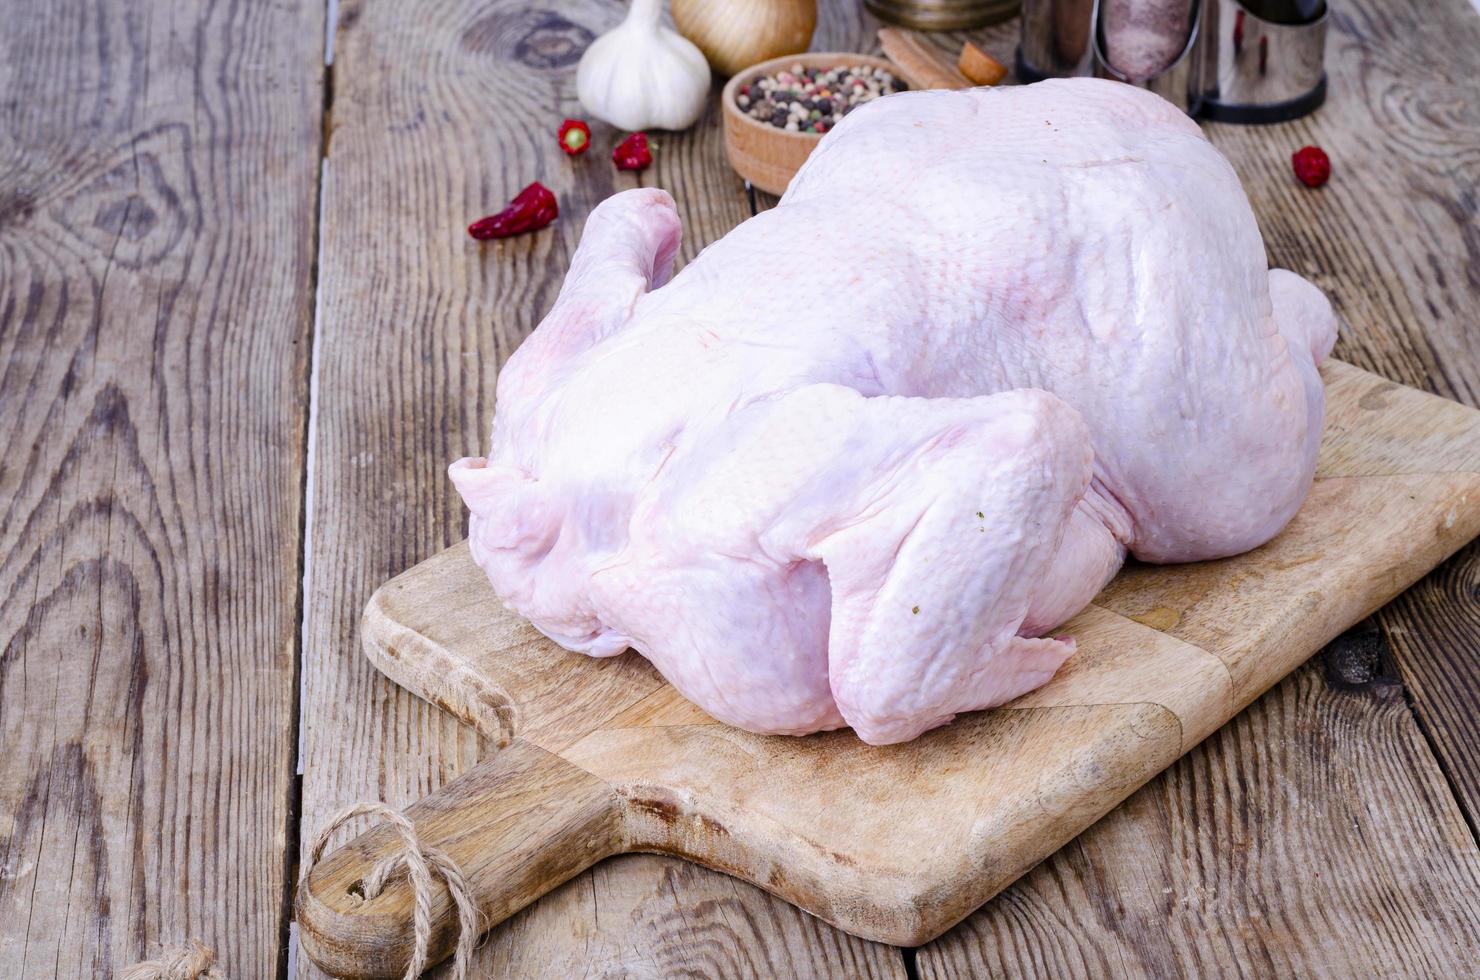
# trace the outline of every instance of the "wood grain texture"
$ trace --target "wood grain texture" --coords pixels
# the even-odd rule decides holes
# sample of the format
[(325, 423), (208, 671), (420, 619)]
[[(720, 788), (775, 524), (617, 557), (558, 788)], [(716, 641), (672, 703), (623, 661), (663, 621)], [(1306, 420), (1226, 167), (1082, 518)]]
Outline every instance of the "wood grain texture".
[[(948, 977), (1000, 973), (1029, 976), (1181, 975), (1467, 975), (1473, 972), (1473, 914), (1467, 894), (1473, 837), (1455, 833), (1480, 805), (1480, 733), (1473, 708), (1480, 672), (1473, 650), (1480, 635), (1479, 546), (1471, 545), (1375, 615), (1376, 636), (1359, 641), (1392, 657), (1367, 693), (1325, 689), (1314, 667), (1283, 683), (1199, 749), (955, 930), (918, 953), (921, 976)], [(1232, 161), (1251, 197), (1272, 261), (1314, 280), (1331, 295), (1344, 322), (1336, 355), (1392, 379), (1475, 406), (1480, 377), (1475, 309), (1480, 307), (1480, 245), (1474, 221), (1480, 176), (1480, 104), (1473, 95), (1474, 53), (1480, 49), (1480, 17), (1462, 0), (1421, 3), (1350, 0), (1333, 6), (1327, 62), (1332, 94), (1310, 119), (1274, 126), (1205, 125), (1208, 135)], [(1291, 179), (1289, 153), (1310, 142), (1326, 147), (1336, 165), (1332, 183), (1317, 193)], [(1012, 53), (1010, 44), (987, 49), (1000, 58)], [(1445, 779), (1464, 805), (1457, 811)], [(1339, 772), (1345, 794), (1331, 790)]]
[(274, 976), (282, 961), (294, 738), (296, 598), (321, 93), (322, 10), (314, 4), (221, 5), (199, 2), (6, 4), (0, 51), (0, 755), (0, 977), (103, 977), (191, 936), (211, 945), (234, 976)]
[(945, 937), (918, 951), (919, 974), (928, 980), (984, 976), (1077, 978), (1190, 976), (1388, 977), (1471, 977), (1480, 947), (1480, 900), (1475, 889), (1480, 857), (1398, 689), (1391, 683), (1341, 693), (1329, 688), (1315, 662), (1300, 670), (1186, 757)]
[(1472, 828), (1480, 822), (1480, 718), (1475, 707), (1480, 701), (1480, 670), (1475, 653), (1480, 647), (1480, 545), (1471, 544), (1380, 612), (1377, 621), (1383, 641), (1415, 711)]
[[(550, 752), (552, 785), (568, 768), (607, 788), (618, 826), (588, 857), (635, 849), (677, 854), (744, 878), (857, 935), (907, 945), (932, 939), (1050, 854), (1211, 733), (1325, 642), (1394, 596), (1480, 530), (1480, 413), (1333, 361), (1321, 368), (1328, 385), (1326, 426), (1314, 489), (1294, 521), (1271, 543), (1235, 558), (1181, 566), (1133, 566), (1061, 630), (1077, 638), (1079, 650), (1050, 683), (996, 711), (973, 713), (904, 745), (870, 748), (845, 731), (792, 739), (753, 735), (718, 723), (681, 701), (640, 657), (593, 659), (564, 651), (499, 605), (463, 544), (400, 575), (370, 599), (362, 631), (367, 656), (393, 679), (486, 730)], [(551, 862), (570, 845), (516, 822), (523, 803), (464, 791), (465, 782), (495, 779), (504, 764), (500, 754), (418, 806), (448, 813), (452, 830), (421, 826), (429, 844), (477, 856), (466, 870), (491, 922), (536, 899), (572, 872)], [(300, 915), (306, 941), (341, 950), (354, 976), (406, 959), (406, 929), (371, 929), (342, 901), (336, 916)], [(369, 834), (329, 859), (333, 868), (308, 879), (311, 895), (343, 895), (342, 882), (369, 874), (378, 836)], [(402, 884), (362, 913), (376, 923), (409, 921), (412, 892)], [(590, 800), (586, 789), (545, 802), (551, 827), (577, 825)], [(1480, 862), (1458, 858), (1453, 880), (1480, 877)], [(510, 868), (484, 859), (518, 847), (525, 857)], [(445, 900), (436, 910), (444, 929), (452, 918)], [(1424, 775), (1442, 786), (1436, 766)]]
[(913, 82), (915, 88), (960, 89), (970, 87), (973, 83), (937, 52), (936, 46), (916, 33), (893, 27), (880, 28), (877, 35), (878, 43), (887, 58), (901, 68)]
[[(320, 75), (320, 5), (83, 4), (65, 1), (7, 11), (0, 52), (0, 514), (0, 739), (10, 761), (0, 778), (0, 975), (98, 975), (189, 934), (210, 941), (234, 976), (272, 975), (285, 872), (293, 620)], [(374, 26), (341, 75), (337, 114), (360, 128), (324, 189), (342, 176), (332, 256), (340, 278), (324, 292), (341, 332), (325, 346), (328, 410), (310, 532), (305, 671), (309, 804), (304, 830), (344, 800), (383, 796), (404, 804), (441, 785), (491, 747), (368, 672), (353, 651), (355, 610), (377, 583), (459, 536), (462, 512), (440, 474), (446, 458), (479, 445), (491, 407), (494, 368), (548, 307), (576, 238), (571, 228), (467, 255), (457, 229), (535, 176), (550, 182), (549, 126), (576, 109), (569, 80), (581, 44), (620, 15), (615, 3), (562, 5), (560, 14), (502, 4), (385, 13), (350, 1), (341, 11), (347, 35)], [(1479, 112), (1471, 81), (1480, 23), (1462, 1), (1342, 0), (1333, 15), (1332, 102), (1313, 119), (1274, 128), (1210, 128), (1251, 188), (1273, 258), (1332, 290), (1347, 321), (1339, 355), (1393, 378), (1476, 404)], [(896, 975), (900, 963), (732, 880), (673, 860), (642, 857), (608, 862), (511, 920), (480, 955), (492, 975)], [(1175, 767), (1150, 814), (1128, 806), (1118, 851), (1095, 851), (1093, 832), (1074, 847), (1099, 856), (1078, 882), (1040, 868), (1046, 918), (993, 920), (1005, 969), (1032, 973), (1034, 950), (1072, 941), (1088, 907), (1108, 909), (1141, 878), (1135, 862), (1225, 847), (1229, 823), (1171, 820), (1177, 808), (1235, 784), (1265, 844), (1221, 904), (1180, 906), (1181, 927), (1252, 961), (1321, 966), (1314, 933), (1270, 932), (1250, 888), (1350, 842), (1338, 809), (1278, 811), (1286, 783), (1308, 775), (1306, 755), (1263, 756), (1251, 744), (1225, 754), (1207, 786)], [(1378, 615), (1387, 689), (1400, 681), (1468, 811), (1480, 803), (1477, 722), (1480, 547), (1472, 546)], [(1264, 745), (1303, 741), (1352, 752), (1351, 730), (1392, 763), (1357, 766), (1363, 809), (1394, 805), (1414, 824), (1452, 825), (1448, 797), (1404, 790), (1398, 769), (1426, 788), (1434, 774), (1397, 705), (1300, 687), (1301, 711), (1266, 712), (1294, 680), (1250, 708)], [(739, 181), (722, 162), (714, 120), (659, 142), (658, 162), (643, 180), (673, 189), (688, 227), (681, 262), (750, 212)], [(1391, 869), (1429, 845), (1398, 835), (1405, 850), (1378, 853), (1386, 878), (1356, 878), (1366, 888), (1400, 892), (1383, 939), (1429, 938), (1446, 920), (1408, 901), (1417, 886)], [(872, 20), (852, 0), (824, 0), (816, 47), (874, 49)], [(1314, 140), (1333, 150), (1337, 180), (1315, 195), (1289, 180), (1288, 150)], [(564, 225), (626, 179), (590, 165), (563, 177)], [(1333, 885), (1294, 905), (1290, 920), (1370, 930)], [(1151, 918), (1127, 964), (1174, 962)], [(678, 722), (687, 703), (647, 699), (633, 717)], [(1011, 56), (1014, 26), (971, 34), (999, 59)], [(1425, 950), (1392, 960), (1411, 974), (1449, 963)], [(1168, 829), (1141, 849), (1133, 843), (1154, 816)], [(965, 34), (932, 39), (949, 55)], [(1391, 955), (1364, 935), (1355, 948)]]
[[(840, 10), (828, 11), (824, 4), (824, 16), (819, 32), (819, 41), (813, 46), (834, 47), (855, 46), (848, 45), (844, 36), (851, 31), (855, 36), (864, 37), (871, 33), (872, 27), (854, 6), (847, 6)], [(1001, 57), (1006, 57), (1011, 51), (1010, 30), (1000, 30), (982, 39), (984, 47)], [(559, 930), (534, 930), (531, 935), (547, 935), (552, 933), (561, 935), (586, 934), (578, 923), (571, 923), (572, 929), (564, 933)], [(518, 921), (537, 920), (545, 903), (540, 903)], [(699, 138), (691, 142), (684, 140), (677, 141), (679, 145), (694, 146), (701, 142), (703, 129), (696, 134)], [(691, 255), (692, 237), (685, 247), (686, 255)], [(861, 43), (856, 46), (872, 48), (872, 43)], [(729, 175), (721, 169), (721, 182)], [(546, 957), (546, 962), (559, 962), (555, 959)], [(684, 197), (680, 197), (681, 208), (685, 203)], [(1106, 886), (1113, 889), (1114, 885), (1107, 882)], [(1211, 928), (1212, 921), (1203, 925)], [(762, 194), (762, 205), (767, 202)], [(664, 158), (660, 155), (660, 167)], [(510, 962), (505, 959), (499, 961), (505, 963)], [(574, 889), (574, 884), (567, 889)]]
[(895, 952), (856, 940), (781, 900), (757, 901), (754, 886), (676, 858), (629, 854), (603, 862), (501, 925), (481, 950), (477, 968), (489, 977), (696, 978), (857, 978), (861, 980), (905, 980), (903, 959)]
[[(1480, 403), (1480, 210), (1480, 102), (1475, 93), (1475, 52), (1480, 51), (1480, 17), (1466, 0), (1390, 3), (1379, 0), (1351, 0), (1333, 6), (1327, 64), (1332, 90), (1326, 106), (1306, 120), (1275, 127), (1208, 126), (1209, 137), (1230, 157), (1251, 194), (1272, 260), (1310, 277), (1329, 292), (1344, 322), (1337, 355), (1385, 376), (1474, 406)], [(1480, 724), (1473, 706), (1480, 693), (1480, 659), (1472, 654), (1480, 640), (1480, 547), (1470, 546), (1378, 615), (1377, 620), (1425, 732), (1474, 825), (1480, 813)], [(1326, 147), (1335, 164), (1333, 182), (1313, 194), (1289, 178), (1288, 154), (1308, 142)]]
[[(495, 729), (485, 739), (381, 678), (357, 651), (356, 620), (374, 587), (463, 536), (465, 512), (445, 476), (446, 463), (485, 445), (497, 368), (552, 305), (588, 211), (603, 198), (638, 181), (612, 168), (608, 155), (619, 133), (593, 124), (593, 149), (572, 161), (560, 153), (553, 134), (562, 116), (581, 116), (574, 89), (574, 65), (591, 37), (620, 22), (621, 4), (590, 1), (536, 9), (504, 0), (406, 5), (380, 0), (347, 1), (340, 8), (324, 213), (320, 404), (308, 533), (307, 642), (303, 663), (305, 743), (303, 822), (306, 840), (341, 804), (371, 798), (405, 807), (452, 780), (504, 740)], [(652, 963), (711, 962), (685, 949), (694, 940), (742, 954), (713, 953), (740, 976), (767, 963), (811, 964), (813, 973), (890, 975), (901, 964), (897, 953), (841, 935), (751, 887), (662, 858), (626, 863), (571, 884), (598, 908), (611, 907), (602, 941), (587, 951), (591, 908), (544, 902), (520, 916), (521, 934), (542, 945), (513, 951), (501, 929), (481, 946), (474, 973), (496, 973), (515, 956), (521, 976), (560, 976), (575, 961), (594, 974), (621, 974), (636, 955)], [(653, 133), (655, 164), (641, 179), (673, 191), (686, 227), (681, 262), (750, 214), (742, 184), (723, 163), (716, 103), (699, 127), (683, 134)], [(558, 193), (563, 216), (548, 231), (480, 246), (462, 233), (469, 219), (494, 210), (535, 178)], [(617, 917), (633, 896), (644, 896), (643, 918), (624, 933)], [(300, 975), (320, 976), (303, 956)]]
[[(420, 839), (442, 850), (468, 878), (474, 900), (490, 921), (501, 920), (526, 904), (520, 897), (547, 881), (563, 882), (622, 848), (621, 808), (611, 785), (529, 742), (517, 739), (436, 793), (406, 809)], [(368, 868), (405, 847), (392, 828), (382, 825), (368, 832), (315, 867), (308, 888), (299, 888), (296, 904), (304, 950), (334, 976), (404, 977), (414, 942), (411, 893), (404, 880), (367, 901), (362, 888)], [(457, 941), (457, 922), (449, 892), (439, 888), (430, 895), (431, 913), (439, 928), (428, 938), (433, 963), (445, 957)], [(485, 818), (496, 810), (498, 816), (492, 823)]]
[[(1209, 136), (1230, 157), (1249, 189), (1273, 262), (1300, 271), (1328, 289), (1344, 322), (1336, 354), (1388, 377), (1473, 406), (1480, 404), (1480, 225), (1480, 100), (1475, 97), (1475, 53), (1480, 50), (1480, 15), (1463, 0), (1394, 4), (1373, 0), (1353, 0), (1333, 7), (1327, 62), (1332, 88), (1326, 107), (1307, 120), (1272, 128), (1285, 139), (1284, 158), (1253, 128), (1209, 126)], [(1480, 660), (1473, 655), (1480, 637), (1480, 546), (1469, 546), (1375, 616), (1385, 651), (1391, 654), (1393, 673), (1474, 829), (1480, 816), (1480, 722), (1473, 706), (1480, 693)], [(1288, 179), (1287, 152), (1307, 143), (1322, 145), (1340, 163), (1333, 182), (1316, 195)]]

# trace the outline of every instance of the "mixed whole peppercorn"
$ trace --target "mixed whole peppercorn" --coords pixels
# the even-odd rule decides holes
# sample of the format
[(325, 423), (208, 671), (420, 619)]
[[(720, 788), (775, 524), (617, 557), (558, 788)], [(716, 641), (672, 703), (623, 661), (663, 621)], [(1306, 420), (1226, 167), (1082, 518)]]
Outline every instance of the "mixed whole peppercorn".
[(805, 67), (797, 62), (788, 70), (760, 77), (738, 89), (737, 101), (739, 108), (752, 118), (784, 130), (795, 132), (825, 133), (853, 109), (865, 102), (885, 95), (909, 89), (906, 83), (885, 69), (861, 65), (843, 66), (827, 69)]

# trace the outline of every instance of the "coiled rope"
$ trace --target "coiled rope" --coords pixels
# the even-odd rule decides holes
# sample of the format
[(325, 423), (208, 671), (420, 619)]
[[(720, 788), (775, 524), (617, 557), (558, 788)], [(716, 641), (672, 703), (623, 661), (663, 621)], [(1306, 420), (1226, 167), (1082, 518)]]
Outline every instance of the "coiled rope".
[[(374, 816), (393, 827), (402, 841), (402, 850), (390, 854), (376, 863), (360, 884), (361, 900), (368, 901), (380, 895), (390, 879), (403, 868), (407, 871), (414, 895), (413, 925), (414, 945), (404, 980), (416, 980), (426, 969), (432, 931), (431, 902), (434, 874), (441, 877), (457, 909), (459, 933), (453, 959), (454, 980), (465, 980), (471, 956), (481, 930), (481, 918), (465, 875), (445, 851), (422, 843), (412, 822), (405, 815), (381, 802), (363, 802), (346, 807), (332, 818), (315, 839), (304, 865), (299, 886), (302, 890), (336, 829), (359, 816)], [(225, 980), (225, 974), (215, 967), (215, 952), (194, 938), (182, 946), (166, 947), (159, 958), (131, 965), (122, 971), (122, 980)]]

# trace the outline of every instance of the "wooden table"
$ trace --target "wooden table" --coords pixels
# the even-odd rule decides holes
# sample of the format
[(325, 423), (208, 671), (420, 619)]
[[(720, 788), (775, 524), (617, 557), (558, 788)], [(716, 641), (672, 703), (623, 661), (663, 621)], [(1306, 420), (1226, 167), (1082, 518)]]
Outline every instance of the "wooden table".
[[(290, 898), (301, 848), (334, 809), (363, 798), (404, 805), (445, 783), (491, 748), (446, 715), (385, 682), (358, 652), (357, 614), (378, 583), (459, 539), (466, 517), (442, 470), (485, 441), (497, 367), (549, 308), (590, 207), (638, 180), (603, 159), (614, 134), (597, 126), (593, 154), (573, 164), (557, 152), (554, 128), (575, 113), (574, 66), (586, 42), (620, 18), (619, 4), (577, 0), (534, 10), (506, 0), (341, 0), (329, 66), (322, 3), (6, 1), (0, 41), (0, 766), (0, 977), (100, 976), (190, 936), (212, 945), (232, 978), (317, 974), (291, 947)], [(1085, 834), (934, 944), (904, 952), (851, 938), (740, 882), (669, 858), (627, 857), (600, 865), (495, 929), (476, 958), (480, 976), (871, 976), (1474, 975), (1480, 958), (1480, 721), (1480, 547), (1471, 546), (1311, 662)], [(1465, 0), (1333, 0), (1330, 104), (1312, 119), (1268, 128), (1208, 128), (1246, 181), (1273, 260), (1328, 289), (1345, 323), (1338, 356), (1408, 384), (1480, 406), (1480, 18)], [(693, 131), (657, 137), (657, 164), (639, 179), (672, 190), (685, 220), (684, 260), (773, 199), (750, 196), (724, 163), (715, 107)], [(537, 177), (559, 193), (564, 215), (552, 229), (498, 245), (475, 245), (461, 230)], [(872, 50), (875, 25), (852, 0), (823, 0), (816, 48)], [(1332, 185), (1310, 193), (1290, 177), (1289, 152), (1314, 141), (1336, 161)], [(1002, 59), (1012, 53), (1012, 25), (973, 35)]]

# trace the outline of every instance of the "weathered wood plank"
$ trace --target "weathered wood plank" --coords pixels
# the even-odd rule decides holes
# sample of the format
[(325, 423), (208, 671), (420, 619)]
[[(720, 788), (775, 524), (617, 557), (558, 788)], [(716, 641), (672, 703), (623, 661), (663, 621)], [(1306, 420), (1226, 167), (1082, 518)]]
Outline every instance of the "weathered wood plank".
[[(1382, 634), (1359, 641), (1394, 654), (1366, 694), (1327, 689), (1314, 666), (1305, 668), (1112, 814), (955, 930), (918, 953), (922, 977), (1005, 972), (1026, 975), (1223, 975), (1243, 969), (1282, 975), (1350, 975), (1380, 968), (1395, 975), (1463, 975), (1476, 955), (1475, 845), (1444, 775), (1473, 816), (1480, 794), (1475, 762), (1480, 745), (1470, 694), (1480, 688), (1480, 669), (1471, 658), (1480, 612), (1471, 584), (1480, 550), (1472, 545), (1376, 616)], [(1473, 225), (1480, 174), (1480, 113), (1470, 80), (1480, 46), (1480, 18), (1461, 0), (1419, 5), (1354, 0), (1333, 8), (1330, 103), (1311, 119), (1273, 127), (1207, 126), (1210, 137), (1231, 158), (1254, 202), (1273, 262), (1309, 276), (1331, 294), (1345, 322), (1336, 355), (1392, 378), (1475, 405), (1480, 376), (1474, 309), (1480, 304), (1480, 244)], [(1292, 179), (1288, 155), (1307, 142), (1325, 146), (1336, 165), (1332, 184), (1313, 193)], [(1000, 58), (1011, 46), (989, 47)]]
[(940, 940), (918, 952), (922, 978), (985, 976), (1096, 977), (1245, 976), (1466, 976), (1480, 953), (1480, 902), (1475, 889), (1480, 856), (1396, 684), (1381, 680), (1352, 691), (1333, 691), (1312, 661), (1116, 810)]
[[(326, 194), (322, 292), (320, 404), (306, 599), (304, 827), (310, 834), (341, 804), (370, 797), (409, 805), (496, 748), (382, 678), (359, 653), (355, 625), (369, 595), (383, 581), (462, 537), (465, 513), (443, 472), (448, 462), (485, 445), (497, 367), (540, 320), (557, 292), (586, 214), (599, 200), (637, 180), (614, 170), (608, 156), (618, 134), (593, 124), (593, 149), (572, 161), (560, 154), (554, 134), (563, 115), (581, 115), (574, 93), (574, 65), (589, 38), (618, 21), (621, 5), (590, 0), (537, 11), (507, 0), (403, 6), (382, 0), (354, 0), (341, 6)], [(731, 975), (903, 975), (897, 952), (845, 936), (752, 887), (672, 859), (642, 858), (600, 866), (494, 932), (479, 951), (475, 974), (566, 977), (577, 971), (613, 975), (693, 969)], [(656, 164), (641, 179), (674, 192), (687, 228), (681, 262), (749, 214), (741, 184), (723, 163), (716, 109), (705, 124), (685, 134), (654, 134)], [(563, 215), (552, 229), (499, 244), (477, 245), (462, 232), (468, 220), (494, 209), (535, 178), (558, 193)], [(301, 975), (320, 975), (301, 957)]]
[(273, 977), (282, 958), (295, 726), (294, 691), (305, 404), (320, 133), (322, 9), (316, 4), (95, 3), (7, 4), (0, 48), (0, 756), (0, 976), (101, 977), (191, 936), (211, 945), (233, 976)]
[[(1209, 135), (1234, 163), (1250, 192), (1274, 263), (1294, 269), (1328, 289), (1344, 322), (1336, 355), (1385, 376), (1473, 405), (1480, 405), (1480, 224), (1480, 103), (1473, 78), (1480, 66), (1480, 15), (1464, 0), (1428, 3), (1355, 0), (1334, 6), (1328, 65), (1332, 87), (1329, 103), (1311, 118), (1275, 128), (1209, 126)], [(1472, 707), (1480, 685), (1480, 662), (1471, 654), (1480, 638), (1480, 546), (1471, 545), (1377, 616), (1413, 705), (1473, 824), (1480, 815), (1480, 720)], [(1333, 181), (1314, 194), (1290, 178), (1289, 153), (1308, 142), (1325, 146), (1334, 161)]]
[[(598, 870), (591, 876), (578, 879), (563, 890), (509, 923), (504, 929), (511, 930), (518, 929), (523, 930), (520, 934), (548, 957), (546, 961), (558, 964), (563, 962), (568, 965), (575, 960), (561, 960), (560, 956), (569, 954), (575, 940), (568, 938), (575, 935), (583, 945), (590, 933), (583, 931), (589, 928), (589, 911), (583, 906), (571, 906), (569, 911), (558, 909), (546, 911), (546, 905), (555, 906), (560, 902), (559, 896), (574, 892), (589, 880), (594, 884), (604, 874), (611, 873), (611, 869), (621, 866), (617, 863)], [(665, 136), (660, 146), (659, 165), (648, 176), (648, 181), (668, 186), (679, 192), (681, 207), (696, 207), (696, 202), (687, 200), (689, 195), (675, 186), (679, 180), (692, 180), (696, 186), (711, 186), (730, 178), (728, 170), (721, 165), (716, 170), (693, 172), (684, 167), (677, 168), (677, 172), (664, 173), (666, 167), (674, 166), (667, 161), (675, 160), (681, 153), (694, 152), (696, 157), (704, 155), (699, 151), (705, 140), (714, 139), (712, 134), (702, 130), (694, 134), (676, 138)], [(872, 49), (871, 32), (872, 25), (867, 23), (854, 7), (847, 7), (835, 12), (838, 16), (830, 18), (826, 3), (824, 7), (823, 26), (819, 32), (819, 40), (813, 47), (861, 47)], [(475, 442), (483, 435), (479, 429), (490, 408), (492, 376), (486, 373), (475, 386), (474, 398), (448, 402), (454, 413), (464, 412), (473, 419), (471, 423), (465, 417), (459, 417), (465, 433), (470, 433)], [(616, 964), (624, 964), (635, 972), (644, 972), (632, 966), (632, 957), (642, 958), (652, 950), (647, 940), (635, 939), (629, 933), (618, 937), (605, 937), (598, 943), (606, 953), (598, 954), (599, 960)], [(516, 320), (517, 324), (512, 330), (507, 327), (508, 320), (501, 317), (496, 322), (495, 333), (502, 345), (498, 352), (503, 355), (538, 318), (538, 312), (548, 305), (551, 292), (543, 299), (543, 305), (533, 304), (525, 307), (525, 311), (534, 310), (532, 318)], [(535, 961), (523, 959), (515, 944), (505, 945), (497, 940), (485, 949), (486, 962), (503, 964), (505, 968), (516, 961), (524, 967), (529, 967)], [(612, 906), (618, 908), (642, 906), (647, 913), (652, 911), (648, 904), (650, 900), (645, 898), (623, 905), (619, 899), (611, 897), (618, 893), (631, 894), (634, 882), (640, 895), (642, 884), (651, 879), (624, 879), (624, 884), (607, 896)], [(1010, 52), (1010, 43), (1004, 43), (1011, 33), (999, 30), (988, 36), (986, 46), (1000, 56)], [(448, 505), (455, 507), (455, 501), (445, 492), (438, 500), (438, 516), (436, 525), (423, 524), (422, 527), (433, 526), (441, 530), (449, 525), (441, 513)], [(690, 237), (684, 251), (684, 257), (691, 257), (695, 249), (694, 226), (696, 222), (692, 215), (686, 214), (690, 224)], [(1434, 772), (1431, 764), (1425, 769), (1422, 754), (1418, 752), (1412, 764), (1421, 770), (1420, 775), (1430, 780)], [(425, 554), (424, 542), (419, 540), (415, 549), (401, 556), (406, 559), (405, 564)], [(1386, 366), (1384, 362), (1365, 359), (1348, 351), (1347, 356), (1352, 357), (1378, 370), (1383, 370)], [(399, 706), (404, 704), (402, 696), (394, 694), (380, 694), (382, 699)], [(684, 869), (685, 874), (697, 876), (699, 881), (710, 883), (711, 879), (703, 877), (706, 873), (692, 869)], [(628, 859), (632, 861), (652, 861), (658, 867), (671, 868), (675, 866), (657, 859)], [(444, 457), (435, 457), (429, 469), (439, 476), (440, 465)], [(1101, 869), (1101, 877), (1114, 874), (1119, 862)], [(558, 105), (560, 109), (573, 108), (568, 87), (565, 91), (566, 102)], [(929, 968), (930, 949), (921, 955), (922, 970)], [(409, 799), (424, 791), (427, 786), (420, 786), (407, 793), (403, 799)], [(1421, 380), (1400, 371), (1388, 371), (1394, 376), (1410, 380)], [(460, 756), (451, 763), (452, 771), (466, 762), (466, 756)], [(451, 216), (452, 224), (458, 224), (470, 214)], [(408, 740), (407, 745), (419, 744), (424, 740), (417, 735)], [(1196, 928), (1204, 929), (1214, 928), (1209, 921), (1201, 921)], [(1119, 886), (1117, 882), (1106, 882), (1103, 887), (1110, 891)], [(434, 780), (428, 780), (428, 784), (441, 782), (446, 773), (439, 773)], [(380, 737), (393, 733), (393, 729), (386, 728), (377, 732)], [(1225, 778), (1237, 779), (1242, 772), (1235, 767), (1235, 771)], [(707, 209), (715, 208), (714, 200), (708, 200), (702, 206)], [(563, 238), (563, 231), (560, 236), (568, 249), (574, 238)], [(552, 940), (538, 938), (547, 935), (566, 936)], [(466, 447), (449, 448), (449, 454), (454, 454)], [(649, 962), (654, 964), (654, 972), (659, 961), (656, 957)], [(669, 157), (662, 152), (665, 148), (675, 155)], [(1271, 249), (1279, 260), (1276, 247), (1272, 242)], [(728, 205), (722, 205), (720, 210), (728, 214)], [(559, 283), (558, 274), (548, 282)], [(601, 902), (592, 902), (593, 907), (600, 909)], [(1220, 934), (1220, 941), (1232, 941)], [(1020, 943), (1027, 941), (1018, 936), (1015, 940)], [(351, 17), (358, 19), (359, 13), (350, 13)], [(525, 45), (526, 50), (541, 45)], [(721, 233), (725, 228), (717, 227), (716, 234)], [(594, 201), (600, 194), (594, 194), (589, 200)], [(507, 31), (507, 26), (503, 25), (497, 29)], [(857, 38), (857, 43), (850, 43), (850, 38)], [(1285, 264), (1295, 264), (1288, 259), (1284, 259)], [(553, 285), (546, 285), (546, 290), (553, 290)], [(403, 411), (413, 410), (408, 406), (403, 406)], [(356, 583), (355, 588), (362, 588), (362, 583)], [(745, 972), (745, 967), (736, 967), (741, 972)], [(517, 189), (518, 183), (507, 189)], [(567, 214), (573, 213), (573, 209), (567, 208)], [(349, 644), (344, 642), (343, 647), (347, 649)], [(568, 257), (568, 250), (561, 258)], [(1286, 157), (1282, 151), (1281, 160)], [(864, 37), (870, 38), (865, 44)], [(716, 154), (718, 145), (715, 139)], [(425, 498), (424, 494), (416, 499)], [(549, 113), (553, 117), (558, 113)], [(549, 183), (549, 179), (540, 174)], [(497, 949), (496, 953), (488, 952)], [(345, 622), (353, 622), (347, 618)], [(475, 404), (476, 408), (468, 407)]]
[[(1052, 682), (1000, 711), (972, 714), (909, 745), (876, 752), (846, 733), (797, 741), (747, 735), (715, 722), (674, 692), (636, 655), (603, 659), (564, 655), (514, 614), (493, 609), (486, 579), (462, 543), (391, 580), (372, 599), (361, 627), (366, 654), (387, 676), (494, 737), (517, 740), (461, 779), (408, 810), (426, 839), (454, 855), (491, 922), (525, 906), (604, 856), (632, 847), (682, 855), (756, 883), (841, 927), (888, 942), (931, 940), (1070, 840), (1308, 658), (1339, 630), (1395, 594), (1480, 529), (1480, 511), (1465, 504), (1480, 493), (1480, 434), (1475, 411), (1334, 361), (1326, 364), (1327, 430), (1312, 496), (1279, 539), (1247, 555), (1185, 567), (1134, 566), (1062, 629), (1079, 639), (1079, 652)], [(391, 834), (382, 829), (328, 858), (299, 901), (304, 944), (334, 951), (346, 967), (405, 959), (412, 897), (402, 886), (363, 908), (343, 888), (366, 875)], [(508, 777), (507, 761), (521, 744), (548, 750), (536, 783), (563, 786), (520, 833), (508, 822), (521, 812), (519, 781)], [(591, 824), (589, 790), (621, 815), (616, 826)], [(1356, 643), (1346, 645), (1344, 677), (1373, 675)], [(451, 905), (438, 895), (430, 911), (448, 950)], [(506, 794), (512, 810), (497, 815), (487, 807)], [(570, 767), (601, 780), (573, 781)]]
[(1480, 544), (1472, 543), (1380, 612), (1377, 621), (1415, 711), (1424, 722), (1424, 730), (1473, 828), (1480, 822), (1480, 722), (1475, 705), (1480, 702), (1480, 666), (1474, 653), (1480, 646)]
[(774, 978), (787, 977), (905, 978), (902, 958), (893, 948), (862, 942), (739, 880), (678, 859), (645, 855), (624, 855), (598, 865), (495, 929), (477, 960), (479, 975), (495, 977), (617, 977)]

